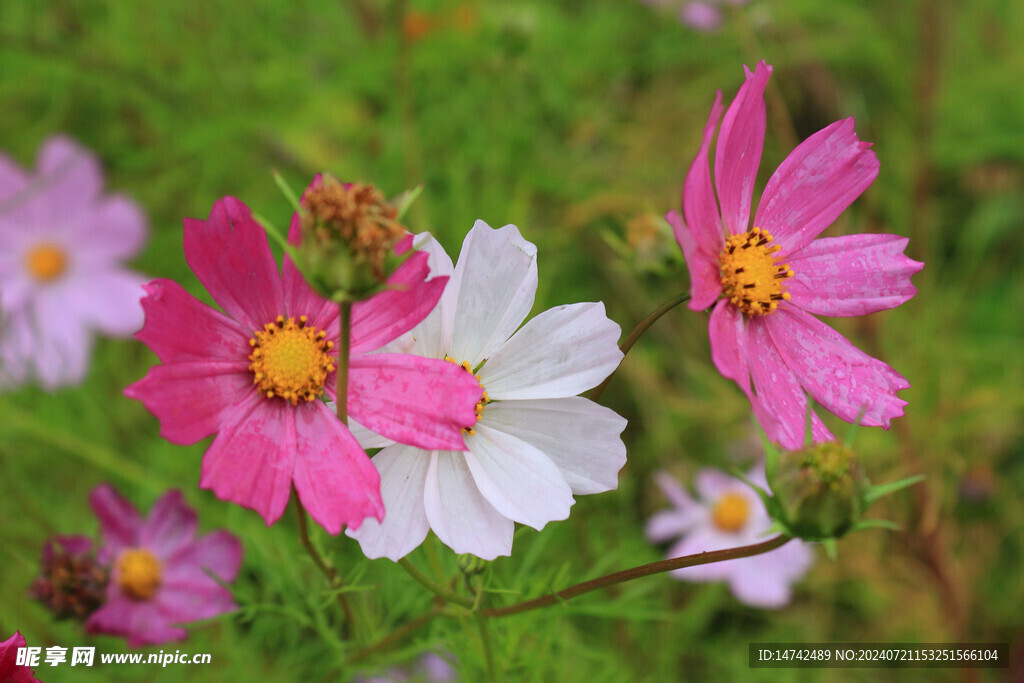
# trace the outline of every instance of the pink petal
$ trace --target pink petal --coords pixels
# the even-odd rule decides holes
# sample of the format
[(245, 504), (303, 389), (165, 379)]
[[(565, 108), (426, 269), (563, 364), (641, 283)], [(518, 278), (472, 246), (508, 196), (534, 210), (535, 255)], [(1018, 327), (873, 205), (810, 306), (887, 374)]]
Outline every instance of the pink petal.
[[(310, 324), (326, 332), (331, 339), (336, 340), (338, 333), (338, 304), (316, 294), (306, 281), (287, 253), (284, 258), (282, 273), (282, 280), (285, 309), (290, 316), (297, 317), (306, 314)], [(293, 246), (298, 246), (301, 242), (301, 219), (299, 213), (294, 213), (291, 220), (288, 237), (288, 243)]]
[(709, 321), (709, 334), (712, 359), (716, 367), (723, 376), (736, 382), (748, 397), (750, 396), (750, 371), (746, 356), (746, 320), (744, 314), (727, 300), (721, 299), (712, 311)]
[(47, 211), (51, 219), (75, 219), (80, 211), (90, 204), (101, 192), (103, 183), (102, 172), (97, 158), (90, 152), (66, 136), (58, 135), (46, 140), (40, 150), (37, 159), (37, 173), (43, 185), (38, 196), (46, 201)]
[(247, 206), (234, 197), (225, 197), (215, 202), (208, 220), (184, 219), (184, 252), (188, 264), (216, 302), (247, 331), (253, 332), (283, 313), (283, 298), (280, 277), (264, 231), (253, 219)]
[(761, 60), (752, 74), (745, 66), (746, 79), (726, 113), (717, 139), (715, 166), (715, 179), (721, 210), (722, 223), (731, 234), (739, 234), (747, 231), (754, 184), (761, 157), (766, 127), (766, 110), (763, 94), (773, 68)]
[(792, 592), (791, 584), (799, 580), (809, 569), (813, 562), (813, 553), (807, 545), (796, 539), (779, 548), (756, 557), (746, 558), (734, 561), (729, 579), (730, 588), (737, 599), (747, 605), (762, 608), (781, 608), (790, 602)]
[(384, 509), (380, 494), (380, 476), (370, 460), (349, 431), (322, 402), (314, 402), (314, 409), (296, 411), (295, 422), (298, 455), (295, 460), (294, 477), (295, 488), (303, 505), (314, 520), (332, 534), (338, 534), (344, 524), (356, 530), (368, 516), (383, 519)]
[(145, 278), (133, 272), (119, 268), (110, 268), (77, 279), (74, 286), (65, 296), (65, 305), (87, 324), (113, 336), (127, 336), (139, 330), (143, 324), (144, 316), (140, 301), (145, 293), (143, 286)]
[(153, 551), (161, 560), (165, 560), (183, 547), (193, 541), (197, 527), (196, 512), (186, 505), (180, 490), (173, 490), (168, 492), (155, 502), (139, 533), (139, 544)]
[[(683, 214), (692, 236), (692, 240), (706, 257), (716, 258), (724, 244), (724, 239), (721, 219), (712, 184), (710, 171), (709, 150), (712, 139), (723, 110), (721, 91), (718, 91), (703, 132), (701, 147), (688, 172), (684, 186), (682, 200)], [(677, 241), (683, 244), (680, 236), (681, 230), (685, 229), (680, 222), (679, 226), (673, 225)]]
[(910, 387), (908, 381), (886, 364), (863, 353), (836, 331), (810, 315), (794, 307), (785, 306), (769, 317), (766, 327), (784, 361), (799, 379), (800, 384), (810, 392), (815, 400), (847, 422), (855, 422), (862, 409), (866, 411), (861, 422), (865, 425), (889, 427), (891, 418), (901, 416), (906, 402), (896, 397), (896, 391)]
[(798, 252), (833, 222), (874, 180), (878, 173), (879, 163), (869, 143), (859, 141), (854, 131), (854, 118), (849, 118), (831, 124), (804, 141), (783, 161), (766, 185), (755, 219), (755, 225), (771, 232), (782, 247), (780, 258), (799, 257)]
[[(197, 572), (197, 582), (165, 582), (153, 599), (160, 613), (168, 623), (179, 624), (210, 618), (232, 611), (237, 607), (234, 602), (230, 592), (201, 572)], [(198, 577), (202, 577), (200, 583)]]
[(204, 456), (200, 484), (200, 488), (211, 489), (217, 497), (257, 511), (269, 526), (281, 516), (288, 502), (296, 457), (296, 414), (301, 411), (312, 411), (316, 409), (313, 404), (297, 407), (279, 399), (268, 399), (254, 392), (250, 397), (225, 418), (225, 423)]
[(147, 232), (147, 220), (139, 205), (127, 197), (120, 195), (110, 195), (94, 202), (73, 225), (72, 233), (68, 238), (76, 242), (76, 259), (92, 263), (100, 262), (109, 263), (128, 259), (136, 255), (141, 249), (145, 241)]
[(147, 295), (142, 299), (141, 304), (145, 314), (145, 324), (135, 337), (144, 343), (165, 363), (207, 360), (234, 361), (248, 363), (250, 331), (244, 330), (233, 320), (197, 300), (173, 280), (161, 279), (142, 286)]
[(352, 356), (349, 375), (348, 409), (353, 418), (370, 430), (399, 442), (425, 449), (466, 450), (461, 433), (463, 427), (471, 426), (476, 422), (475, 406), (482, 396), (482, 389), (476, 379), (462, 368), (452, 362), (409, 355), (380, 353)]
[(785, 283), (793, 305), (815, 314), (829, 316), (856, 316), (893, 308), (912, 298), (917, 293), (910, 276), (921, 270), (925, 264), (909, 259), (903, 253), (909, 239), (895, 235), (875, 234), (855, 235), (814, 240), (787, 261), (796, 275)]
[(213, 582), (203, 570), (209, 570), (226, 582), (230, 582), (235, 579), (241, 564), (243, 551), (240, 541), (232, 534), (222, 529), (205, 535), (182, 547), (172, 556), (168, 557), (164, 569), (164, 577), (167, 582)]
[[(800, 381), (784, 360), (771, 334), (766, 320), (758, 318), (748, 322), (748, 357), (756, 395), (751, 400), (755, 414), (769, 439), (788, 449), (795, 450), (802, 448), (805, 442), (807, 414), (807, 399)], [(812, 412), (812, 435), (815, 442), (831, 439), (832, 435), (816, 415)], [(766, 318), (773, 319), (780, 315), (781, 308)]]
[(674, 230), (676, 238), (682, 249), (690, 275), (690, 288), (691, 298), (688, 305), (692, 310), (704, 310), (712, 305), (721, 293), (720, 277), (718, 260), (708, 256), (698, 248), (693, 235), (683, 222), (678, 213), (671, 211), (665, 217)]
[(156, 600), (142, 601), (133, 600), (121, 594), (113, 582), (108, 588), (108, 601), (89, 617), (86, 623), (86, 632), (93, 634), (99, 633), (126, 637), (128, 647), (133, 648), (148, 644), (153, 645), (185, 639), (188, 633), (184, 629), (171, 626)]
[(8, 199), (12, 198), (20, 192), (24, 191), (30, 183), (30, 179), (21, 166), (5, 154), (0, 153), (0, 204), (6, 204)]
[(367, 300), (354, 304), (352, 312), (352, 353), (359, 353), (376, 349), (410, 330), (431, 312), (440, 298), (448, 281), (448, 277), (435, 277), (429, 280), (428, 253), (419, 250), (408, 258), (388, 279), (388, 289)]
[(93, 343), (88, 327), (68, 310), (61, 290), (52, 288), (38, 292), (34, 310), (28, 311), (27, 320), (35, 319), (29, 323), (36, 336), (34, 345), (29, 349), (40, 384), (47, 390), (52, 390), (62, 385), (77, 384), (83, 380), (87, 371)]
[(255, 398), (266, 400), (254, 390), (252, 376), (245, 361), (185, 361), (152, 367), (143, 379), (127, 387), (123, 393), (130, 398), (142, 401), (148, 410), (161, 421), (161, 437), (178, 444), (191, 444), (218, 431), (229, 421), (237, 406)]
[(137, 511), (131, 503), (119, 495), (111, 485), (103, 483), (94, 488), (89, 495), (89, 503), (100, 524), (100, 531), (103, 542), (99, 555), (101, 562), (109, 562), (124, 549), (137, 546), (142, 523), (141, 519)]

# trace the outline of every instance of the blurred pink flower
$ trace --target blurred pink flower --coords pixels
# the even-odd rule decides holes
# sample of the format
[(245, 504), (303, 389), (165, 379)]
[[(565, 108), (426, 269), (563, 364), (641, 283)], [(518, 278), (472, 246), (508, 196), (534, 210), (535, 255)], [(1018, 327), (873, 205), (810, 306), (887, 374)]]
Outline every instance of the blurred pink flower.
[[(758, 494), (742, 481), (714, 469), (703, 469), (697, 475), (695, 483), (698, 500), (694, 500), (666, 471), (656, 474), (656, 482), (674, 508), (653, 515), (646, 526), (647, 537), (655, 544), (679, 538), (668, 550), (667, 558), (675, 558), (703, 552), (739, 547), (765, 541), (772, 523)], [(813, 554), (809, 545), (798, 540), (791, 540), (780, 548), (755, 556), (675, 570), (669, 573), (677, 579), (696, 582), (727, 581), (734, 596), (745, 604), (756, 607), (777, 608), (786, 605), (791, 597), (790, 585), (801, 578), (813, 564)], [(752, 482), (767, 489), (763, 464), (749, 471), (747, 478)]]
[(0, 642), (0, 683), (40, 683), (34, 676), (30, 666), (18, 665), (17, 661), (18, 649), (27, 647), (26, 640), (17, 630), (7, 641)]
[[(599, 384), (617, 367), (623, 355), (618, 347), (619, 326), (607, 318), (602, 302), (562, 305), (543, 312), (523, 324), (534, 303), (537, 286), (536, 248), (512, 224), (496, 230), (479, 220), (465, 237), (457, 266), (428, 233), (417, 240), (431, 256), (431, 272), (452, 277), (437, 308), (420, 324), (391, 347), (433, 358), (447, 358), (486, 389), (476, 414), (465, 422), (467, 453), (389, 445), (372, 458), (382, 476), (382, 493), (388, 513), (382, 524), (370, 519), (361, 529), (348, 531), (368, 557), (397, 560), (416, 548), (431, 530), (457, 553), (470, 553), (486, 560), (511, 553), (515, 522), (540, 530), (550, 521), (567, 519), (575, 496), (614, 490), (627, 455), (620, 435), (627, 422), (614, 411), (576, 395)], [(389, 442), (366, 440), (363, 445), (382, 446)]]
[[(356, 529), (367, 516), (383, 516), (378, 473), (352, 434), (320, 398), (323, 393), (335, 398), (339, 306), (314, 294), (287, 256), (280, 274), (264, 233), (242, 201), (229, 197), (216, 201), (208, 220), (185, 219), (184, 249), (187, 262), (227, 316), (199, 302), (174, 281), (158, 279), (145, 286), (145, 326), (137, 335), (163, 362), (124, 392), (141, 401), (161, 422), (161, 436), (175, 443), (190, 444), (217, 433), (204, 458), (200, 486), (213, 490), (218, 497), (257, 510), (269, 526), (282, 515), (293, 484), (309, 515), (331, 533), (338, 533), (343, 524)], [(349, 413), (362, 424), (396, 440), (427, 448), (464, 449), (460, 427), (472, 419), (482, 390), (474, 379), (450, 363), (398, 354), (368, 353), (410, 329), (431, 311), (440, 296), (447, 278), (428, 280), (427, 254), (415, 253), (389, 279), (392, 288), (353, 306), (348, 399)], [(299, 215), (293, 217), (289, 241), (299, 244)]]
[[(766, 115), (763, 94), (772, 69), (762, 61), (746, 80), (723, 118), (717, 141), (713, 188), (707, 155), (722, 110), (721, 93), (716, 96), (697, 157), (689, 170), (683, 192), (683, 217), (673, 211), (666, 216), (683, 251), (691, 276), (691, 309), (703, 310), (714, 304), (709, 323), (712, 358), (720, 372), (740, 385), (769, 438), (793, 450), (803, 446), (808, 391), (816, 402), (850, 423), (864, 410), (861, 424), (888, 428), (891, 418), (902, 415), (905, 402), (895, 395), (910, 384), (888, 365), (863, 353), (833, 329), (811, 315), (854, 316), (892, 308), (910, 299), (917, 292), (909, 278), (924, 266), (902, 255), (908, 239), (895, 235), (865, 234), (815, 239), (875, 180), (879, 165), (875, 154), (855, 135), (853, 118), (832, 123), (803, 142), (786, 158), (765, 187), (752, 227), (748, 229), (754, 185), (765, 135)], [(832, 436), (815, 414), (812, 433), (818, 442)]]
[(197, 521), (195, 512), (185, 504), (180, 490), (170, 491), (155, 502), (146, 520), (142, 520), (135, 508), (109, 485), (101, 484), (90, 493), (90, 504), (99, 520), (102, 543), (99, 553), (99, 562), (112, 565), (106, 601), (86, 622), (86, 631), (126, 637), (129, 647), (186, 639), (187, 631), (175, 624), (210, 618), (236, 609), (231, 594), (205, 572), (211, 572), (224, 582), (234, 581), (242, 559), (242, 545), (234, 535), (222, 530), (196, 538)]
[(47, 390), (82, 381), (86, 375), (94, 331), (125, 337), (139, 329), (143, 319), (140, 303), (144, 278), (121, 264), (136, 254), (143, 244), (147, 230), (145, 217), (136, 203), (121, 195), (102, 195), (103, 179), (97, 158), (71, 140), (60, 136), (48, 138), (39, 150), (35, 174), (28, 174), (6, 157), (0, 154), (0, 389), (35, 380)]

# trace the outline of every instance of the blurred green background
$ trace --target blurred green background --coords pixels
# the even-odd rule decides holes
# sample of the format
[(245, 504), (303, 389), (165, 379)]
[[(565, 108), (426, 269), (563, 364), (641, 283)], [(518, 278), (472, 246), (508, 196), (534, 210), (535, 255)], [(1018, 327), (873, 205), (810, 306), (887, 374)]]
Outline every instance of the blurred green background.
[[(495, 655), (507, 681), (785, 680), (1003, 680), (1024, 675), (1024, 441), (1022, 431), (1024, 260), (1024, 10), (1010, 0), (874, 2), (855, 0), (758, 0), (728, 10), (720, 30), (703, 34), (679, 22), (671, 0), (651, 6), (628, 0), (335, 2), (206, 0), (202, 2), (5, 0), (0, 8), (0, 148), (27, 167), (46, 136), (63, 131), (98, 153), (110, 189), (133, 196), (147, 211), (153, 233), (135, 267), (155, 277), (172, 277), (205, 298), (182, 258), (181, 218), (206, 216), (215, 198), (232, 194), (281, 225), (290, 209), (271, 178), (273, 169), (301, 189), (317, 171), (373, 183), (392, 195), (422, 182), (424, 191), (407, 220), (414, 231), (430, 230), (454, 253), (475, 219), (516, 226), (539, 247), (540, 285), (535, 312), (560, 303), (601, 299), (626, 332), (654, 307), (689, 286), (682, 258), (660, 216), (675, 208), (716, 88), (729, 100), (743, 81), (742, 65), (765, 59), (776, 67), (768, 94), (769, 125), (759, 187), (797, 142), (836, 119), (855, 115), (860, 138), (872, 142), (882, 165), (879, 179), (828, 233), (891, 232), (911, 237), (908, 255), (927, 264), (914, 279), (919, 295), (895, 311), (828, 322), (910, 379), (907, 413), (890, 432), (862, 429), (855, 444), (873, 481), (923, 473), (927, 482), (882, 502), (871, 514), (899, 521), (904, 532), (863, 532), (840, 542), (838, 562), (820, 558), (786, 609), (765, 612), (740, 605), (724, 587), (652, 577), (558, 607), (494, 621)], [(182, 448), (159, 439), (157, 420), (120, 392), (156, 359), (132, 340), (101, 340), (85, 385), (50, 394), (28, 387), (0, 398), (0, 638), (20, 629), (31, 645), (96, 645), (101, 652), (121, 651), (123, 640), (84, 636), (77, 624), (55, 622), (26, 596), (44, 539), (55, 533), (95, 533), (87, 492), (108, 480), (144, 510), (167, 488), (178, 487), (199, 511), (202, 530), (226, 527), (242, 537), (247, 557), (236, 590), (243, 613), (194, 629), (188, 642), (163, 647), (214, 655), (204, 667), (39, 667), (41, 680), (335, 680), (407, 663), (422, 649), (443, 649), (458, 656), (465, 681), (482, 677), (482, 653), (473, 626), (438, 618), (392, 652), (343, 669), (344, 645), (317, 572), (300, 548), (291, 514), (269, 530), (256, 515), (197, 489), (203, 444)], [(568, 521), (518, 532), (513, 556), (493, 562), (492, 584), (529, 596), (662, 556), (642, 535), (643, 521), (666, 504), (650, 479), (662, 467), (688, 482), (700, 467), (749, 463), (760, 455), (746, 400), (710, 363), (704, 316), (681, 308), (660, 320), (629, 355), (602, 400), (628, 418), (629, 459), (616, 492), (579, 498)], [(1010, 642), (1016, 670), (751, 670), (746, 666), (748, 641)], [(380, 589), (358, 597), (373, 616), (361, 637), (368, 643), (428, 608), (431, 598), (390, 562), (362, 560), (356, 543), (317, 536), (353, 585)], [(453, 570), (450, 554), (433, 539), (410, 557)]]

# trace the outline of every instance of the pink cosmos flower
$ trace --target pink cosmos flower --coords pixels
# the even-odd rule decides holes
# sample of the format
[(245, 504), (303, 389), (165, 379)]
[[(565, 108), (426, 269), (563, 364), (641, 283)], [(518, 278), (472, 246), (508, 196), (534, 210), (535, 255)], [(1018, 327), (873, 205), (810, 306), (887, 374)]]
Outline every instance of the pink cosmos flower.
[[(713, 469), (703, 469), (697, 475), (695, 484), (698, 499), (694, 500), (673, 477), (663, 471), (656, 475), (656, 482), (675, 509), (656, 513), (648, 522), (646, 532), (650, 541), (659, 543), (682, 537), (668, 549), (667, 558), (674, 558), (699, 553), (743, 546), (765, 541), (772, 523), (757, 492), (740, 480)], [(727, 581), (736, 598), (749, 606), (771, 608), (781, 607), (789, 602), (791, 595), (790, 585), (801, 578), (813, 564), (813, 553), (809, 545), (798, 540), (792, 540), (775, 550), (756, 556), (674, 570), (670, 574), (677, 579), (696, 582)], [(749, 471), (747, 478), (752, 482), (767, 489), (763, 464)]]
[(29, 666), (19, 665), (17, 657), (19, 648), (27, 647), (26, 639), (17, 630), (13, 635), (5, 641), (0, 642), (0, 680), (4, 683), (40, 683), (34, 676)]
[[(902, 415), (905, 402), (895, 395), (910, 384), (888, 365), (861, 352), (840, 334), (811, 315), (854, 316), (894, 308), (917, 293), (909, 278), (924, 265), (902, 255), (908, 239), (894, 235), (866, 234), (816, 239), (875, 179), (879, 165), (875, 154), (856, 136), (852, 117), (832, 124), (805, 140), (785, 159), (766, 185), (751, 227), (749, 222), (753, 188), (766, 132), (764, 91), (772, 69), (762, 61), (746, 80), (724, 117), (717, 139), (714, 187), (709, 168), (709, 145), (722, 112), (721, 93), (716, 96), (697, 157), (689, 170), (683, 192), (683, 218), (673, 211), (667, 215), (691, 272), (691, 309), (703, 310), (713, 305), (709, 327), (712, 358), (720, 373), (740, 384), (769, 438), (793, 450), (803, 446), (807, 400), (805, 390), (821, 405), (850, 423), (864, 410), (861, 424), (888, 427), (892, 418)], [(812, 433), (818, 442), (832, 436), (815, 414)]]
[[(161, 422), (161, 436), (175, 443), (189, 444), (217, 433), (204, 458), (200, 487), (211, 489), (219, 497), (259, 511), (269, 526), (282, 515), (293, 484), (309, 515), (331, 533), (338, 533), (344, 524), (356, 529), (367, 516), (383, 517), (378, 473), (352, 434), (320, 399), (322, 393), (335, 398), (337, 342), (339, 333), (338, 306), (314, 294), (287, 256), (280, 274), (264, 233), (242, 201), (229, 197), (216, 201), (208, 220), (185, 219), (184, 249), (187, 262), (227, 316), (199, 302), (174, 281), (158, 279), (145, 286), (145, 327), (136, 335), (164, 362), (124, 392), (142, 402)], [(369, 353), (407, 331), (429, 313), (442, 293), (446, 278), (428, 280), (427, 254), (415, 253), (389, 279), (392, 288), (352, 307), (348, 412), (362, 424), (398, 441), (428, 448), (465, 449), (460, 427), (473, 419), (482, 390), (471, 376), (449, 363), (399, 354)], [(299, 217), (292, 220), (290, 242), (299, 244)]]
[(97, 158), (66, 137), (50, 137), (39, 150), (36, 174), (28, 174), (6, 157), (0, 154), (0, 387), (12, 387), (34, 379), (48, 390), (82, 381), (87, 371), (94, 331), (125, 337), (138, 330), (142, 323), (141, 297), (144, 278), (121, 265), (138, 252), (146, 238), (146, 221), (137, 204), (122, 195), (102, 195), (103, 179)]
[(186, 639), (187, 632), (175, 624), (210, 618), (235, 609), (231, 594), (205, 572), (211, 572), (224, 582), (232, 582), (236, 576), (242, 559), (241, 543), (231, 533), (221, 530), (196, 538), (197, 519), (194, 511), (185, 504), (180, 490), (170, 491), (155, 502), (147, 519), (142, 520), (135, 508), (108, 484), (101, 484), (90, 493), (90, 504), (99, 520), (102, 543), (99, 553), (99, 562), (112, 565), (105, 604), (92, 614), (86, 622), (86, 631), (127, 637), (129, 647)]

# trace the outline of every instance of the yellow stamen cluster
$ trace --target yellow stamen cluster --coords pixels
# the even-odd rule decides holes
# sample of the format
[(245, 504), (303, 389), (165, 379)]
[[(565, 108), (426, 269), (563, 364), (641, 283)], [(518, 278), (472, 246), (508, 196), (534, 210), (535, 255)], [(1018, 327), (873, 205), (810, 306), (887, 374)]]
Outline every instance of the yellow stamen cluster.
[(59, 278), (67, 269), (67, 257), (63, 249), (56, 245), (49, 243), (42, 243), (37, 245), (28, 252), (26, 259), (26, 265), (30, 274), (39, 282), (49, 282)]
[[(491, 402), (491, 401), (485, 389), (480, 400), (475, 406), (475, 417), (474, 424), (480, 420), (485, 406)], [(460, 365), (464, 369), (476, 378), (482, 389), (484, 387), (480, 381), (480, 377), (473, 372), (472, 367), (468, 361), (463, 361), (459, 363), (453, 358), (446, 355), (444, 360)], [(467, 435), (474, 435), (475, 433), (473, 426), (463, 427), (463, 433)]]
[(737, 492), (728, 492), (718, 499), (712, 511), (712, 521), (717, 528), (723, 531), (733, 533), (740, 531), (746, 523), (749, 515), (749, 504), (747, 498)]
[(297, 321), (291, 317), (286, 319), (279, 315), (273, 323), (267, 323), (262, 330), (257, 330), (249, 342), (253, 352), (247, 357), (251, 361), (249, 368), (254, 374), (254, 382), (259, 392), (270, 398), (279, 397), (297, 406), (300, 401), (310, 402), (320, 397), (328, 374), (336, 369), (334, 358), (329, 355), (334, 343), (325, 340), (326, 333), (307, 323), (307, 316), (301, 316)]
[(148, 600), (152, 598), (161, 582), (162, 567), (160, 562), (153, 553), (144, 548), (130, 548), (121, 552), (116, 561), (117, 583), (123, 593), (134, 600)]
[(776, 264), (775, 255), (782, 247), (771, 244), (774, 238), (770, 233), (757, 227), (745, 233), (728, 237), (719, 257), (721, 280), (724, 295), (747, 316), (766, 315), (776, 311), (779, 301), (790, 299), (790, 294), (784, 291), (784, 282), (795, 274), (788, 264)]
[(305, 209), (302, 219), (303, 234), (311, 237), (320, 247), (339, 242), (347, 246), (358, 260), (369, 265), (377, 279), (382, 282), (386, 279), (384, 263), (394, 246), (406, 233), (406, 228), (397, 222), (397, 208), (386, 202), (381, 192), (372, 186), (359, 183), (344, 184), (329, 176), (323, 176), (319, 184), (307, 190), (302, 198), (302, 204)]

